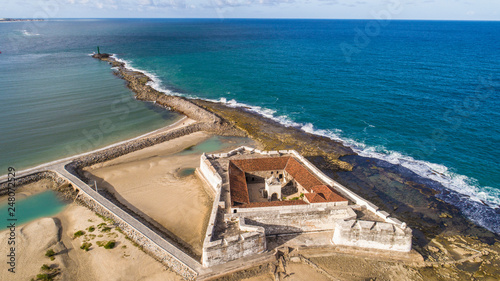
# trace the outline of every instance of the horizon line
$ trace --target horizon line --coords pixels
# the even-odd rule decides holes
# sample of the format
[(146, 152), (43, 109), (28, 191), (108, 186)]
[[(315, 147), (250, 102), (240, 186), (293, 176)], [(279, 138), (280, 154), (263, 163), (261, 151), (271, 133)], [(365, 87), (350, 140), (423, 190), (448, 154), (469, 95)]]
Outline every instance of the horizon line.
[(87, 17), (70, 17), (48, 18), (39, 18), (17, 17), (0, 17), (0, 19), (39, 20), (43, 20), (47, 21), (54, 20), (62, 20), (69, 19), (67, 20), (86, 19), (212, 19), (216, 20), (233, 19), (263, 20), (373, 20), (396, 21), (466, 21), (470, 22), (479, 21), (484, 21), (495, 22), (500, 21), (500, 19), (427, 19), (411, 18), (395, 19), (391, 19), (383, 20), (385, 19), (365, 18), (279, 18), (265, 17), (261, 18), (245, 17), (221, 17), (223, 18), (215, 17), (152, 17)]

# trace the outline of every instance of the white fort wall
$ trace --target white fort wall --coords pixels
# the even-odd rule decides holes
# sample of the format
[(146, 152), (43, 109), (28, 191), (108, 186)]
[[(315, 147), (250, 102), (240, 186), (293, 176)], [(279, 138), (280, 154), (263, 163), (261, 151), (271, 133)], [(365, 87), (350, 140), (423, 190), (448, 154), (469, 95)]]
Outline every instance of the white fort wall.
[[(262, 151), (249, 147), (241, 147), (226, 153), (207, 155), (202, 156), (202, 162), (207, 166), (204, 170), (213, 174), (215, 184), (221, 182), (220, 177), (207, 159), (225, 158), (244, 152), (266, 156), (292, 155), (320, 179), (359, 207), (363, 207), (377, 215), (383, 222), (371, 222), (355, 220), (356, 216), (352, 209), (353, 205), (347, 205), (347, 202), (340, 202), (318, 203), (306, 205), (283, 206), (248, 208), (232, 208), (231, 214), (226, 214), (225, 219), (239, 219), (241, 224), (246, 219), (246, 223), (264, 227), (267, 235), (296, 232), (303, 232), (319, 230), (335, 230), (332, 239), (332, 244), (406, 252), (411, 251), (412, 230), (399, 220), (391, 217), (389, 213), (379, 210), (378, 207), (327, 176), (301, 155), (294, 150)], [(215, 217), (210, 219), (210, 223), (215, 222)], [(224, 206), (223, 201), (216, 205)], [(342, 214), (342, 209), (349, 210)], [(220, 197), (220, 190), (216, 198)], [(260, 248), (254, 245), (253, 249)], [(232, 256), (237, 257), (233, 252)]]
[[(333, 230), (337, 221), (351, 220), (357, 218), (355, 213), (350, 207), (335, 207), (331, 208), (311, 207), (311, 205), (301, 205), (297, 206), (284, 206), (280, 209), (276, 207), (248, 208), (246, 210), (243, 208), (238, 209), (245, 212), (239, 212), (230, 214), (226, 214), (226, 218), (231, 219), (239, 218), (240, 220), (244, 220), (248, 224), (264, 227), (266, 235), (271, 235), (286, 234)], [(300, 207), (310, 207), (308, 208), (286, 208), (289, 207)]]
[(207, 157), (204, 152), (200, 158), (200, 171), (203, 176), (208, 183), (213, 188), (214, 192), (217, 192), (217, 190), (222, 184), (222, 180), (220, 176), (216, 171), (215, 169), (210, 163), (207, 159)]
[(219, 208), (225, 209), (225, 203), (220, 200), (222, 181), (220, 176), (207, 158), (204, 153), (201, 157), (199, 174), (206, 180), (215, 192), (214, 200), (204, 240), (202, 256), (202, 263), (204, 267), (209, 267), (237, 259), (255, 254), (263, 253), (266, 249), (266, 241), (264, 228), (257, 226), (250, 226), (245, 224), (244, 221), (239, 221), (239, 228), (242, 233), (221, 239), (214, 240), (214, 229)]
[(334, 244), (341, 245), (388, 250), (404, 252), (408, 252), (411, 250), (412, 240), (412, 231), (408, 228), (402, 228), (390, 223), (355, 220), (348, 220), (346, 221), (338, 221), (335, 226), (335, 229), (332, 241)]

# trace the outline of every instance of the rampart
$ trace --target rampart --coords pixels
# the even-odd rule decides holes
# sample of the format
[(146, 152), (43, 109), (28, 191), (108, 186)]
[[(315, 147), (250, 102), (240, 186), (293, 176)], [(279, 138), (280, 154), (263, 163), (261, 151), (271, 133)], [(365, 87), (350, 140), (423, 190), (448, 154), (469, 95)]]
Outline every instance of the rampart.
[[(332, 237), (332, 243), (340, 245), (354, 246), (406, 252), (411, 250), (412, 232), (406, 225), (386, 212), (379, 210), (377, 206), (359, 196), (342, 185), (327, 176), (301, 155), (294, 150), (262, 151), (249, 147), (241, 147), (226, 153), (221, 153), (201, 156), (200, 168), (207, 181), (218, 192), (216, 198), (220, 198), (220, 186), (229, 184), (212, 165), (210, 161), (216, 161), (239, 154), (256, 154), (264, 156), (277, 157), (284, 155), (292, 155), (297, 159), (317, 177), (348, 199), (351, 205), (346, 202), (332, 202), (294, 205), (272, 206), (245, 208), (231, 207), (229, 212), (224, 215), (223, 221), (238, 220), (248, 225), (259, 226), (265, 229), (265, 235), (273, 235), (299, 233), (315, 231), (329, 231), (334, 230), (334, 237)], [(356, 220), (356, 214), (352, 208), (365, 209), (376, 215), (381, 222), (372, 222)], [(223, 201), (215, 202), (209, 228), (212, 229), (216, 223), (216, 213), (219, 207), (228, 210)], [(242, 158), (256, 156), (242, 156)], [(207, 236), (211, 234), (207, 229)]]
[(207, 228), (203, 246), (202, 260), (203, 266), (209, 267), (247, 256), (264, 252), (266, 249), (265, 231), (263, 227), (246, 225), (244, 221), (237, 219), (236, 221), (239, 232), (232, 235), (226, 235), (222, 238), (216, 238), (215, 231), (216, 224), (224, 223), (218, 216), (218, 212), (222, 212), (225, 208), (225, 203), (221, 199), (222, 179), (204, 153), (200, 159), (199, 175), (211, 186), (215, 193), (214, 200)]
[(239, 218), (240, 220), (244, 219), (247, 224), (261, 226), (265, 229), (266, 235), (287, 234), (319, 231), (334, 230), (335, 224), (338, 220), (353, 219), (357, 218), (355, 212), (349, 207), (344, 206), (338, 207), (326, 207), (314, 206), (315, 204), (310, 205), (281, 206), (279, 207), (245, 208), (239, 209), (238, 213), (227, 214), (225, 218), (230, 219)]
[(411, 250), (412, 232), (410, 228), (404, 226), (400, 227), (390, 223), (356, 220), (336, 221), (332, 242), (337, 245), (341, 245), (361, 247), (395, 251), (404, 252), (408, 252)]

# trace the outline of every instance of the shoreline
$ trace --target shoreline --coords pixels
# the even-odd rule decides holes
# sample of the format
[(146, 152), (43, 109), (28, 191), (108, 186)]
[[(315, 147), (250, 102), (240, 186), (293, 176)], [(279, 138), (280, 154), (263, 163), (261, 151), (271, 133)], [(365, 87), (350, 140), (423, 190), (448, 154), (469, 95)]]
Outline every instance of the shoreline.
[[(164, 134), (170, 130), (163, 128), (141, 136), (77, 156), (71, 157), (65, 161), (74, 160), (68, 165), (83, 178), (82, 169), (98, 163), (102, 163), (126, 154), (159, 144), (182, 135), (202, 131), (220, 135), (247, 136), (254, 140), (264, 150), (296, 149), (334, 180), (346, 185), (349, 189), (405, 221), (414, 231), (414, 248), (428, 260), (440, 259), (435, 250), (446, 253), (453, 250), (455, 237), (466, 238), (470, 246), (478, 247), (484, 243), (488, 245), (500, 245), (500, 236), (466, 219), (458, 208), (437, 198), (437, 192), (429, 181), (400, 166), (391, 164), (378, 159), (361, 156), (342, 144), (324, 136), (315, 135), (293, 127), (286, 127), (276, 121), (242, 109), (229, 107), (223, 104), (199, 99), (190, 99), (174, 96), (167, 96), (148, 85), (152, 79), (141, 72), (127, 69), (126, 64), (109, 57), (99, 59), (109, 63), (118, 69), (115, 73), (127, 82), (127, 86), (135, 93), (138, 100), (151, 101), (180, 112), (195, 122), (170, 134)], [(35, 170), (32, 168), (21, 172), (25, 173)], [(51, 166), (45, 163), (41, 168)], [(61, 163), (64, 159), (53, 162)]]
[[(193, 120), (188, 118), (187, 116), (183, 116), (182, 118), (172, 124), (166, 126), (138, 136), (121, 141), (113, 143), (103, 147), (79, 154), (74, 155), (63, 158), (48, 162), (21, 170), (15, 172), (25, 174), (51, 166), (78, 158), (82, 157), (103, 151), (115, 147), (125, 144), (129, 142), (164, 132), (182, 127), (185, 124), (180, 125), (183, 122), (191, 124)], [(0, 175), (0, 183), (7, 179), (7, 175)]]
[[(234, 105), (216, 101), (194, 98), (187, 98), (175, 96), (170, 97), (179, 98), (195, 104), (211, 112), (245, 133), (257, 142), (264, 143), (264, 150), (296, 149), (306, 156), (318, 155), (324, 158), (327, 163), (326, 168), (342, 171), (352, 171), (353, 165), (347, 161), (343, 161), (342, 157), (356, 155), (365, 159), (370, 159), (374, 162), (385, 162), (389, 165), (398, 166), (405, 170), (405, 174), (416, 174), (418, 179), (422, 182), (427, 181), (426, 185), (435, 191), (436, 199), (442, 200), (458, 209), (470, 220), (475, 224), (499, 235), (500, 231), (500, 207), (496, 207), (474, 200), (473, 196), (463, 194), (448, 187), (438, 179), (426, 177), (417, 171), (392, 163), (383, 157), (378, 157), (364, 153), (344, 141), (335, 139), (324, 133), (305, 130), (299, 126), (283, 124), (278, 118), (267, 116), (252, 107), (238, 104)], [(168, 93), (162, 92), (149, 82), (156, 82), (141, 70), (127, 66), (127, 61), (117, 58), (113, 55), (104, 54), (104, 58), (94, 54), (94, 58), (109, 62), (117, 72), (114, 73), (128, 82), (127, 86), (136, 93), (137, 99), (149, 101), (159, 101), (164, 96), (169, 96)], [(245, 120), (240, 117), (258, 119), (266, 124), (266, 129), (271, 130), (277, 127), (279, 131), (287, 131), (283, 135), (289, 134), (298, 139), (306, 139), (318, 147), (308, 147), (296, 148), (304, 145), (296, 141), (291, 141), (268, 134), (263, 134), (257, 130), (245, 124)], [(320, 146), (316, 140), (321, 139), (331, 144)], [(234, 114), (225, 114), (231, 111), (238, 111), (239, 117), (233, 118)], [(277, 141), (281, 141), (284, 145), (272, 144)], [(483, 219), (485, 214), (489, 216), (488, 220)]]

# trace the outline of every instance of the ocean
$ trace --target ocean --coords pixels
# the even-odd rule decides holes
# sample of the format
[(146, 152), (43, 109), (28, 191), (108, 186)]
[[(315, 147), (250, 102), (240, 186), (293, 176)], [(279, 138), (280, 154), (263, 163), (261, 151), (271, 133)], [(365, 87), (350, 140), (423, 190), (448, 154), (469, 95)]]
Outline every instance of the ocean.
[[(379, 158), (394, 164), (400, 164), (420, 175), (437, 181), (462, 195), (463, 200), (482, 204), (484, 208), (497, 209), (489, 215), (499, 215), (500, 197), (500, 153), (496, 147), (500, 140), (500, 22), (422, 21), (393, 21), (381, 23), (368, 20), (267, 20), (233, 19), (98, 19), (94, 20), (57, 20), (38, 23), (0, 23), (0, 128), (1, 132), (0, 169), (5, 171), (9, 165), (21, 169), (132, 137), (174, 122), (179, 119), (179, 115), (132, 99), (133, 94), (125, 87), (123, 81), (112, 75), (109, 65), (88, 57), (99, 45), (102, 52), (110, 52), (130, 66), (146, 72), (154, 78), (153, 86), (167, 93), (223, 102), (231, 106), (242, 106), (285, 124), (341, 141), (363, 156)], [(490, 225), (494, 220), (478, 223), (500, 234), (500, 225)], [(465, 212), (473, 221), (482, 215)]]

